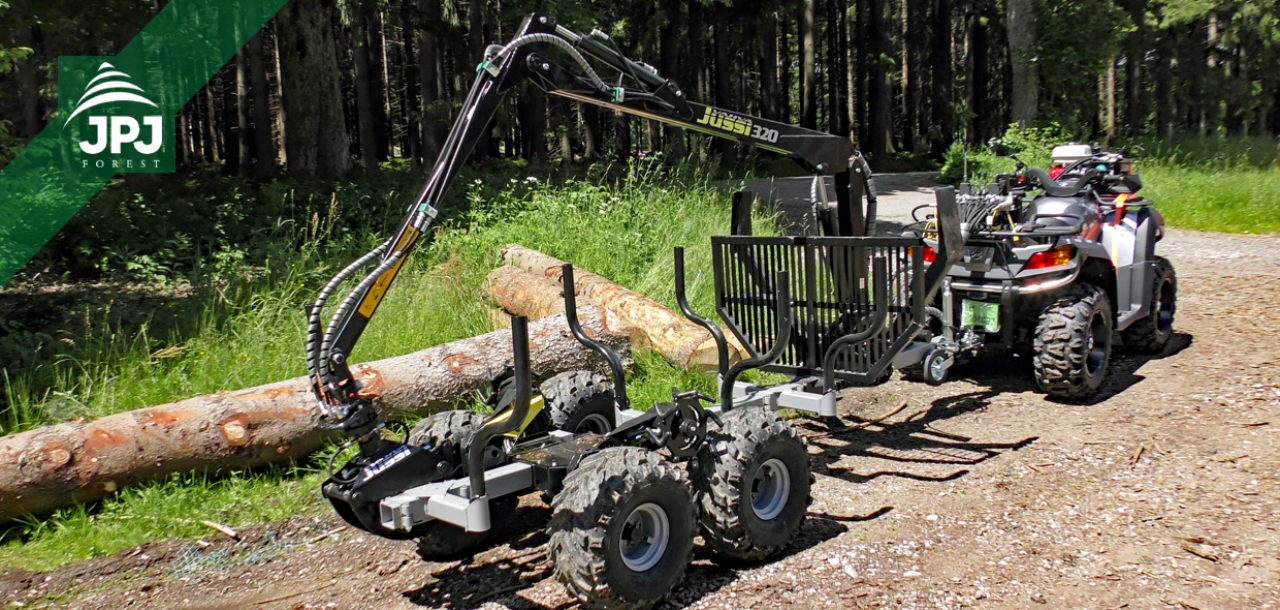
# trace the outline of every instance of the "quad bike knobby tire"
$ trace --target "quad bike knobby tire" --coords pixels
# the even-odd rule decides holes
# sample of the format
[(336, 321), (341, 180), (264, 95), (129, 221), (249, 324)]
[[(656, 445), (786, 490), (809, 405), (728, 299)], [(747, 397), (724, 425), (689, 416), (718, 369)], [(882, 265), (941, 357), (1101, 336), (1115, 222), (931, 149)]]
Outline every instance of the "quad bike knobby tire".
[(1136, 321), (1121, 332), (1125, 348), (1132, 352), (1146, 354), (1161, 353), (1173, 334), (1173, 322), (1176, 309), (1177, 287), (1176, 273), (1171, 262), (1162, 257), (1155, 257), (1155, 276), (1148, 302), (1148, 315)]
[(790, 542), (803, 521), (809, 504), (812, 478), (806, 445), (794, 429), (771, 410), (763, 407), (740, 407), (720, 416), (723, 426), (708, 435), (708, 441), (701, 449), (691, 473), (696, 489), (700, 523), (706, 543), (723, 556), (739, 561), (758, 561), (778, 553)]
[(615, 426), (614, 392), (612, 386), (604, 376), (587, 371), (568, 371), (556, 375), (543, 382), (539, 388), (545, 402), (544, 410), (553, 428), (575, 433), (586, 432), (604, 434), (613, 430)]
[(549, 550), (556, 576), (567, 589), (588, 607), (645, 607), (660, 601), (682, 578), (690, 558), (695, 530), (694, 509), (690, 491), (678, 468), (654, 451), (631, 447), (616, 447), (603, 450), (583, 460), (582, 464), (565, 478), (564, 487), (552, 502)]
[[(447, 559), (465, 555), (488, 546), (502, 531), (498, 524), (507, 522), (511, 514), (515, 511), (518, 500), (515, 496), (506, 496), (491, 500), (490, 513), (499, 517), (492, 520), (494, 526), (487, 532), (468, 532), (452, 524), (436, 521), (432, 521), (421, 526), (418, 548), (419, 555), (428, 560)], [(451, 477), (459, 475), (465, 460), (465, 451), (475, 433), (487, 418), (484, 414), (463, 410), (453, 410), (435, 414), (422, 420), (413, 428), (408, 436), (408, 444), (425, 447), (440, 447), (441, 454), (453, 464)], [(485, 466), (491, 467), (501, 462), (501, 453), (495, 446), (486, 451)]]
[(1033, 371), (1038, 386), (1051, 396), (1071, 400), (1084, 400), (1096, 394), (1105, 379), (1111, 353), (1113, 324), (1111, 305), (1105, 290), (1089, 284), (1075, 284), (1068, 288), (1041, 311), (1033, 343)]

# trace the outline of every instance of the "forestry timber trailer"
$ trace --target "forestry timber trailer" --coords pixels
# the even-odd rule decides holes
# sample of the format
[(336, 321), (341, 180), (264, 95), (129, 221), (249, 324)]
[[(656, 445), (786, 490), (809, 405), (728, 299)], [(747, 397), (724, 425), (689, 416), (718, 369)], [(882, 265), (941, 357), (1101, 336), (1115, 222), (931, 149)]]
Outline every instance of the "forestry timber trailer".
[[(917, 337), (927, 325), (926, 306), (963, 250), (953, 192), (940, 189), (934, 263), (925, 266), (922, 239), (866, 237), (867, 219), (875, 215), (869, 168), (847, 139), (689, 101), (679, 86), (648, 65), (626, 58), (602, 32), (580, 35), (558, 24), (550, 14), (529, 15), (509, 43), (490, 47), (427, 182), (394, 236), (335, 274), (308, 308), (307, 365), (325, 424), (342, 431), (359, 450), (346, 464), (331, 471), (321, 490), (346, 522), (387, 539), (417, 539), (423, 555), (452, 555), (484, 545), (515, 508), (515, 496), (538, 489), (552, 500), (549, 552), (557, 575), (571, 593), (592, 606), (644, 606), (664, 597), (681, 579), (698, 529), (712, 550), (736, 560), (759, 560), (783, 550), (803, 521), (809, 500), (810, 469), (804, 440), (773, 410), (781, 407), (834, 417), (836, 389), (846, 384), (875, 383), (893, 368), (919, 365), (943, 352)], [(732, 236), (712, 237), (717, 312), (751, 355), (730, 367), (725, 337), (716, 325), (694, 313), (685, 299), (683, 253), (676, 249), (676, 296), (684, 315), (713, 335), (719, 352), (720, 397), (673, 389), (672, 402), (656, 404), (644, 412), (630, 408), (623, 368), (615, 352), (585, 335), (577, 320), (572, 267), (563, 268), (567, 320), (574, 337), (606, 359), (613, 379), (585, 372), (561, 373), (531, 392), (526, 319), (512, 319), (513, 366), (493, 378), (489, 415), (453, 410), (423, 419), (402, 441), (388, 440), (389, 428), (352, 374), (347, 358), (407, 256), (437, 214), (437, 205), (508, 91), (526, 80), (549, 93), (765, 148), (789, 156), (816, 173), (835, 175), (837, 202), (817, 206), (824, 237), (751, 237), (748, 206), (735, 199)], [(792, 374), (793, 382), (761, 388), (736, 380), (751, 367)], [(371, 267), (334, 309), (328, 326), (321, 331), (321, 310), (342, 282)], [(604, 82), (587, 57), (618, 72), (614, 85)], [(549, 57), (551, 52), (570, 59), (577, 73), (566, 70)]]

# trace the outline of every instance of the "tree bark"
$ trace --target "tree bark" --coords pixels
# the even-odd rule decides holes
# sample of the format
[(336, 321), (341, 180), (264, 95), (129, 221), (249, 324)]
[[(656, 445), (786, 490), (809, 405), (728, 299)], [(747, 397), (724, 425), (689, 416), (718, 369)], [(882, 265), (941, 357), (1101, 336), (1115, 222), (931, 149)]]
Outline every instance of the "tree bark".
[(383, 11), (374, 8), (374, 3), (366, 0), (361, 2), (362, 16), (365, 26), (367, 45), (371, 62), (370, 82), (373, 104), (375, 137), (379, 162), (387, 160), (390, 152), (390, 136), (389, 123), (390, 102), (386, 50), (384, 31), (385, 25), (385, 15)]
[(354, 0), (350, 5), (353, 50), (354, 78), (356, 97), (358, 132), (361, 162), (367, 170), (376, 170), (379, 160), (379, 148), (375, 112), (375, 102), (372, 83), (373, 71), (365, 11), (361, 5), (369, 1)]
[(869, 2), (871, 20), (868, 34), (871, 40), (870, 61), (875, 63), (869, 76), (868, 98), (870, 122), (867, 134), (871, 154), (878, 159), (885, 159), (889, 153), (894, 152), (893, 141), (893, 97), (890, 60), (893, 51), (889, 34), (889, 25), (892, 13), (892, 2), (888, 0), (873, 0)]
[(418, 66), (420, 77), (421, 113), (421, 138), (424, 160), (434, 160), (439, 153), (441, 144), (440, 131), (434, 120), (438, 86), (438, 73), (437, 66), (438, 44), (435, 28), (440, 27), (440, 17), (441, 3), (434, 0), (418, 0), (418, 6), (426, 23), (420, 24)]
[[(683, 31), (678, 23), (681, 19), (681, 4), (679, 0), (665, 0), (662, 12), (667, 21), (659, 36), (659, 51), (662, 74), (669, 79), (676, 81), (682, 87), (688, 86), (680, 74), (680, 67), (683, 57), (680, 43), (683, 38)], [(683, 129), (673, 126), (665, 126), (663, 148), (670, 159), (683, 160), (686, 154)]]
[[(631, 336), (633, 344), (650, 347), (678, 366), (715, 370), (718, 359), (716, 345), (705, 330), (650, 298), (638, 294), (601, 276), (574, 267), (575, 294), (617, 316), (636, 328), (638, 333)], [(488, 276), (486, 284), (497, 302), (509, 311), (532, 316), (536, 313), (558, 311), (557, 299), (562, 298), (563, 282), (561, 270), (565, 262), (518, 244), (507, 244), (499, 255), (510, 266), (530, 272), (528, 277), (519, 276), (515, 269), (503, 268)], [(735, 339), (729, 337), (729, 359), (731, 364), (740, 360), (746, 352)], [(622, 327), (606, 318), (611, 328)]]
[(817, 125), (816, 72), (816, 44), (814, 31), (815, 13), (815, 0), (805, 0), (801, 12), (800, 27), (802, 51), (801, 66), (801, 126), (810, 129), (816, 129)]
[[(731, 78), (735, 71), (731, 64), (730, 41), (731, 36), (724, 11), (717, 13), (713, 27), (715, 47), (715, 63), (716, 67), (715, 82), (715, 104), (721, 108), (731, 108), (738, 105), (733, 103)], [(736, 161), (736, 154), (734, 142), (723, 138), (716, 138), (714, 145), (726, 166), (730, 166)]]
[(252, 101), (253, 151), (255, 162), (255, 170), (260, 176), (275, 173), (277, 157), (273, 135), (273, 126), (270, 110), (270, 93), (265, 61), (264, 38), (270, 28), (263, 28), (250, 40), (247, 50), (249, 69), (249, 84)]
[(1012, 70), (1012, 119), (1024, 127), (1029, 126), (1036, 118), (1038, 107), (1039, 84), (1037, 67), (1034, 61), (1035, 39), (1035, 25), (1032, 0), (1006, 0), (1006, 23)]
[[(159, 478), (171, 473), (193, 471), (218, 473), (296, 459), (320, 448), (332, 436), (318, 427), (319, 415), (307, 378), (301, 377), (233, 392), (222, 392), (114, 415), (87, 422), (71, 422), (0, 437), (0, 522), (104, 497), (126, 485)], [(447, 408), (488, 384), (489, 376), (512, 362), (511, 331), (501, 330), (406, 355), (356, 366), (355, 373), (362, 382), (362, 393), (373, 400), (384, 414), (425, 413)], [(564, 316), (552, 316), (529, 325), (531, 370), (536, 382), (563, 370), (601, 367), (601, 358), (572, 338)], [(605, 314), (594, 307), (580, 308), (579, 316), (586, 333), (627, 355), (630, 346), (622, 334), (607, 327)]]
[(282, 98), (286, 116), (285, 145), (289, 169), (299, 173), (330, 176), (345, 174), (350, 168), (349, 143), (342, 103), (334, 37), (332, 31), (334, 5), (323, 0), (293, 0), (282, 9), (279, 33), (282, 85)]

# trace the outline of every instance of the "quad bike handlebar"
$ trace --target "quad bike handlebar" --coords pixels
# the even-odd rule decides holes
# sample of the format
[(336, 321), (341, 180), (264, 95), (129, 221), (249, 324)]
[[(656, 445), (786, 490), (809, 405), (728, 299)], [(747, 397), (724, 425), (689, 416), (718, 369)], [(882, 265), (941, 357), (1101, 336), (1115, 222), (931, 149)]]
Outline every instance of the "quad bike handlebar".
[(1025, 172), (1027, 176), (1031, 177), (1046, 194), (1057, 197), (1068, 197), (1076, 195), (1085, 186), (1097, 176), (1097, 172), (1091, 169), (1072, 183), (1060, 184), (1042, 170), (1035, 168), (1026, 168)]

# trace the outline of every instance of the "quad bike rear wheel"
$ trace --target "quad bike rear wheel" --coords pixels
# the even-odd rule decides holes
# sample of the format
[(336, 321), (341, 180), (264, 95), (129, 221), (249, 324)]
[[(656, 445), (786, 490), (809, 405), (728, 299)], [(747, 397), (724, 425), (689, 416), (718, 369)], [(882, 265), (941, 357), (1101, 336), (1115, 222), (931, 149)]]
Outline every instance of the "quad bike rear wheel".
[(1106, 377), (1112, 346), (1113, 322), (1111, 306), (1106, 292), (1100, 288), (1089, 284), (1076, 284), (1071, 286), (1041, 311), (1033, 343), (1033, 371), (1038, 386), (1051, 396), (1069, 400), (1085, 400), (1097, 393)]
[(539, 388), (545, 402), (544, 410), (553, 428), (575, 433), (588, 432), (598, 434), (606, 434), (615, 428), (614, 392), (612, 386), (604, 376), (588, 371), (579, 370), (560, 373), (543, 382)]
[(616, 447), (603, 450), (583, 460), (582, 464), (565, 478), (564, 486), (552, 503), (549, 550), (556, 576), (567, 589), (588, 607), (648, 607), (665, 597), (682, 579), (690, 557), (695, 531), (694, 507), (688, 485), (674, 465), (654, 451), (632, 447)]
[(1146, 354), (1156, 354), (1162, 352), (1173, 334), (1173, 322), (1176, 309), (1177, 287), (1176, 273), (1171, 262), (1163, 257), (1156, 257), (1155, 276), (1148, 302), (1148, 315), (1136, 321), (1121, 332), (1125, 348), (1132, 352)]
[(708, 441), (701, 449), (691, 474), (695, 484), (700, 523), (706, 543), (723, 556), (738, 561), (759, 561), (777, 554), (791, 541), (804, 519), (810, 499), (811, 473), (806, 445), (797, 432), (770, 409), (763, 407), (741, 407), (721, 416), (722, 427), (708, 435)]

